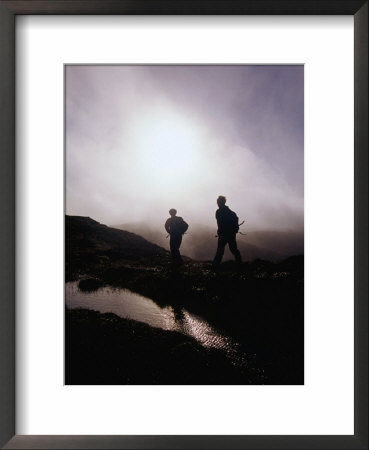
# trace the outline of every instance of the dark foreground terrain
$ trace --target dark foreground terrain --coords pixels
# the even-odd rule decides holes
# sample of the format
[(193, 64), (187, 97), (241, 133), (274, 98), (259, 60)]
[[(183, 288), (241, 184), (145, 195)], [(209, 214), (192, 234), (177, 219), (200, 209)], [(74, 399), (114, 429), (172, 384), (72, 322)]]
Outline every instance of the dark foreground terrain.
[(275, 263), (258, 260), (237, 266), (232, 262), (224, 262), (218, 271), (213, 271), (209, 263), (187, 260), (181, 268), (173, 268), (167, 251), (134, 234), (106, 227), (88, 218), (66, 217), (66, 281), (79, 281), (80, 290), (92, 291), (104, 286), (122, 287), (150, 298), (161, 307), (170, 306), (178, 311), (182, 308), (204, 319), (223, 335), (229, 336), (238, 343), (240, 352), (249, 356), (240, 363), (235, 363), (221, 350), (205, 348), (194, 339), (177, 332), (160, 330), (144, 324), (120, 318), (112, 314), (102, 314), (87, 310), (66, 310), (66, 384), (304, 384), (304, 337), (303, 256), (291, 257), (279, 263)]
[(258, 383), (262, 376), (261, 372), (251, 367), (233, 365), (220, 350), (204, 348), (194, 339), (172, 331), (165, 331), (137, 322), (120, 318), (113, 314), (103, 314), (83, 309), (66, 311), (66, 345), (67, 351), (66, 384), (146, 384), (251, 384)]

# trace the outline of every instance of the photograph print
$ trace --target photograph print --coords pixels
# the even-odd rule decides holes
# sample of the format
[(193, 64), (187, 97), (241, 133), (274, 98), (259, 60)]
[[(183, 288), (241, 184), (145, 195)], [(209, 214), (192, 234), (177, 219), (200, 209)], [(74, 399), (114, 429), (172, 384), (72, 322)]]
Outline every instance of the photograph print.
[(65, 385), (304, 385), (304, 65), (65, 65)]

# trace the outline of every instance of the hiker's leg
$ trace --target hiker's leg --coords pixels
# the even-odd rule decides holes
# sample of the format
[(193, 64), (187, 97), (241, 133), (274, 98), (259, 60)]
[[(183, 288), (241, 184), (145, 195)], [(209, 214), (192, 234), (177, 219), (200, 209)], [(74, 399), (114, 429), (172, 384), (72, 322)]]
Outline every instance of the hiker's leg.
[(174, 235), (171, 235), (170, 238), (170, 248), (172, 259), (175, 259), (176, 254), (177, 250), (176, 245), (176, 241)]
[(234, 234), (228, 241), (229, 246), (230, 250), (234, 256), (236, 261), (239, 263), (243, 262), (242, 261), (241, 255), (239, 250), (238, 249), (236, 240), (236, 236)]
[(218, 266), (220, 263), (222, 259), (224, 252), (225, 246), (227, 242), (227, 241), (224, 237), (220, 236), (218, 238), (218, 242), (217, 249), (215, 257), (213, 261), (213, 266)]
[(182, 242), (182, 235), (179, 235), (177, 238), (177, 257), (179, 262), (182, 262), (182, 258), (179, 250)]
[(176, 262), (180, 262), (182, 261), (181, 256), (179, 250), (182, 240), (182, 236), (180, 235), (171, 235), (170, 244), (171, 253), (173, 261)]

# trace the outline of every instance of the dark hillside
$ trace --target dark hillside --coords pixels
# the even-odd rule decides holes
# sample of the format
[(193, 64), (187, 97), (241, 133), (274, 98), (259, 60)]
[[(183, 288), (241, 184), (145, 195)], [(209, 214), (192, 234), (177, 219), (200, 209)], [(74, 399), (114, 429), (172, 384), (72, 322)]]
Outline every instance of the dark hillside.
[(168, 252), (161, 247), (146, 240), (140, 236), (130, 232), (108, 227), (88, 217), (74, 216), (65, 216), (65, 234), (66, 280), (74, 278), (71, 274), (85, 273), (89, 268), (103, 264), (113, 265), (118, 262), (160, 259), (167, 257)]

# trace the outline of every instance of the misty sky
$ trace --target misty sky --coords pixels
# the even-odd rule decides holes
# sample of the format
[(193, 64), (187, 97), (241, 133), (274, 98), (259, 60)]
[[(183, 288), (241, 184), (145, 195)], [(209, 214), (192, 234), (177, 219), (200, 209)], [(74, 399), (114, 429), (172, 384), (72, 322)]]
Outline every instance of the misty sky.
[(216, 227), (214, 216), (218, 194), (226, 196), (228, 206), (236, 212), (242, 221), (246, 218), (247, 230), (303, 230), (304, 150), (304, 93), (303, 66), (66, 66), (66, 214), (88, 216), (110, 226), (139, 221), (163, 227), (170, 208), (176, 208), (189, 224), (202, 224)]

